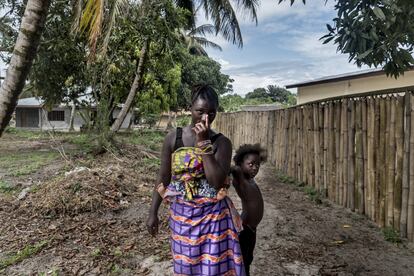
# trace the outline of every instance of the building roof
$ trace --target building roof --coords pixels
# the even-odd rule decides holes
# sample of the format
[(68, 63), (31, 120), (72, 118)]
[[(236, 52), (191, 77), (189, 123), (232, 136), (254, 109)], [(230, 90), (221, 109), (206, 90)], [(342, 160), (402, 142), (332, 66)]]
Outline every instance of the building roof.
[(277, 110), (282, 108), (284, 107), (280, 104), (261, 104), (259, 105), (241, 105), (240, 108), (243, 111), (268, 111)]
[(324, 83), (335, 82), (345, 80), (355, 79), (365, 77), (380, 75), (385, 74), (385, 72), (380, 68), (376, 68), (378, 69), (370, 69), (347, 73), (336, 75), (328, 76), (312, 80), (297, 83), (286, 85), (286, 89), (315, 85)]
[(27, 98), (19, 99), (17, 105), (19, 107), (42, 107), (44, 102), (43, 100), (39, 98), (31, 97), (32, 98)]

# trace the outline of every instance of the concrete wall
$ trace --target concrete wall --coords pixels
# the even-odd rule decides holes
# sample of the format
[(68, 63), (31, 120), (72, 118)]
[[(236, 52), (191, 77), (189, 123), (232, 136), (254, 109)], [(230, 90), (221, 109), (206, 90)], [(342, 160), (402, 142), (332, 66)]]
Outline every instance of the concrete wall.
[[(48, 111), (42, 109), (36, 108), (32, 108), (28, 111), (31, 111), (29, 119), (34, 122), (39, 122), (34, 125), (32, 122), (29, 127), (27, 126), (22, 126), (22, 114), (27, 112), (28, 108), (16, 108), (16, 128), (24, 127), (33, 129), (50, 130), (56, 130), (65, 131), (69, 130), (70, 117), (71, 111), (71, 107), (58, 107), (53, 109), (53, 111), (64, 111), (65, 115), (64, 117), (64, 121), (48, 121)], [(74, 121), (74, 127), (75, 131), (79, 131), (81, 126), (85, 124), (85, 123), (82, 117), (79, 113), (82, 112), (88, 112), (85, 110), (77, 110), (75, 114)], [(128, 128), (132, 115), (133, 114), (129, 113), (121, 127), (122, 129)], [(114, 119), (119, 114), (120, 110), (115, 110), (114, 115)], [(27, 115), (25, 120), (27, 122)]]
[(62, 107), (58, 107), (60, 108), (53, 108), (53, 111), (63, 111), (65, 112), (65, 116), (64, 121), (49, 121), (48, 118), (48, 111), (42, 109), (41, 124), (41, 129), (44, 130), (53, 130), (51, 129), (58, 130), (68, 130), (69, 126), (70, 114), (70, 108)]
[(396, 89), (406, 87), (414, 86), (414, 71), (409, 71), (397, 79), (385, 75), (380, 75), (347, 80), (313, 85), (302, 87), (298, 87), (298, 104), (301, 104), (322, 99), (340, 96), (356, 94), (389, 89)]

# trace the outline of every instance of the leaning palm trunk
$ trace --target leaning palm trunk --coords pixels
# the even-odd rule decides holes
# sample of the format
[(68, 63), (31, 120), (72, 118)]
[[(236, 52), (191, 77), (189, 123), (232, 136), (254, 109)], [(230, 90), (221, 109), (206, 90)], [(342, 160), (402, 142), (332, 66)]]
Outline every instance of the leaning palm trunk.
[(129, 93), (125, 103), (120, 112), (117, 118), (111, 127), (111, 131), (114, 132), (118, 132), (121, 127), (125, 119), (128, 112), (129, 112), (138, 90), (139, 85), (141, 81), (144, 71), (144, 63), (146, 58), (149, 45), (150, 42), (149, 39), (146, 39), (143, 46), (141, 50), (139, 61), (135, 74), (135, 77)]
[(74, 131), (74, 120), (76, 109), (76, 105), (74, 101), (72, 103), (71, 110), (69, 127), (69, 131)]
[(43, 29), (48, 9), (50, 4), (50, 0), (28, 0), (18, 36), (9, 66), (7, 70), (6, 77), (0, 89), (0, 136), (8, 124), (17, 103), (18, 97), (23, 89), (33, 61), (34, 60)]

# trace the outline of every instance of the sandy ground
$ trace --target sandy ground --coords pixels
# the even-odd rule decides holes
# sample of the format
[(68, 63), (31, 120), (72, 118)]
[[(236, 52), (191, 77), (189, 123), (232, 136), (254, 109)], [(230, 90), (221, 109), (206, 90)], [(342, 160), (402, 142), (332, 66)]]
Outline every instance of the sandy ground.
[(368, 219), (325, 201), (319, 205), (309, 200), (305, 194), (294, 186), (277, 182), (275, 174), (269, 167), (263, 167), (257, 179), (265, 200), (265, 213), (264, 218), (258, 228), (257, 244), (252, 269), (252, 275), (405, 275), (414, 275), (414, 255), (411, 247), (403, 244), (397, 245), (385, 241), (380, 230)]
[[(129, 148), (124, 155), (113, 156), (109, 154), (96, 161), (89, 171), (65, 177), (63, 170), (72, 169), (57, 161), (45, 167), (26, 179), (18, 178), (25, 183), (31, 178), (35, 178), (38, 188), (28, 194), (24, 199), (18, 200), (16, 195), (0, 195), (0, 275), (171, 275), (171, 266), (168, 236), (167, 209), (162, 207), (160, 234), (155, 238), (149, 237), (145, 229), (145, 222), (150, 202), (151, 189), (156, 177), (157, 168), (142, 166), (143, 158), (139, 148)], [(298, 187), (278, 182), (275, 172), (268, 166), (263, 166), (257, 179), (265, 200), (265, 215), (258, 229), (257, 244), (252, 269), (252, 275), (387, 275), (414, 275), (414, 252), (412, 244), (395, 244), (385, 241), (381, 231), (366, 218), (324, 200), (321, 205), (314, 203)], [(1, 269), (1, 262), (27, 246), (46, 241), (41, 249)], [(65, 207), (75, 203), (68, 193), (61, 192), (67, 188), (80, 200), (91, 198), (91, 207), (82, 200), (83, 207), (76, 212), (71, 209), (57, 208), (56, 197), (61, 197)], [(25, 151), (49, 148), (47, 141), (22, 144)], [(17, 142), (11, 139), (8, 147), (2, 137), (0, 147), (11, 152), (22, 150)], [(240, 203), (235, 192), (231, 189), (230, 196), (239, 208)], [(43, 210), (58, 210), (53, 215)], [(52, 180), (41, 181), (51, 175), (53, 170)]]

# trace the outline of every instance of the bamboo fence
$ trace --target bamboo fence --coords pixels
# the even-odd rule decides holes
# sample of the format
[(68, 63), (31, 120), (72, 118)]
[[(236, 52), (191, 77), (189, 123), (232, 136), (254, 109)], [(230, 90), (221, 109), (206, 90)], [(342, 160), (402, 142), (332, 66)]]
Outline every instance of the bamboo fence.
[(414, 96), (410, 90), (404, 93), (361, 96), (328, 100), (272, 111), (253, 111), (229, 113), (219, 113), (214, 123), (214, 128), (229, 137), (235, 148), (247, 143), (260, 143), (267, 148), (269, 161), (280, 171), (315, 188), (336, 203), (368, 217), (382, 227), (392, 227), (401, 233), (402, 237), (414, 242)]

